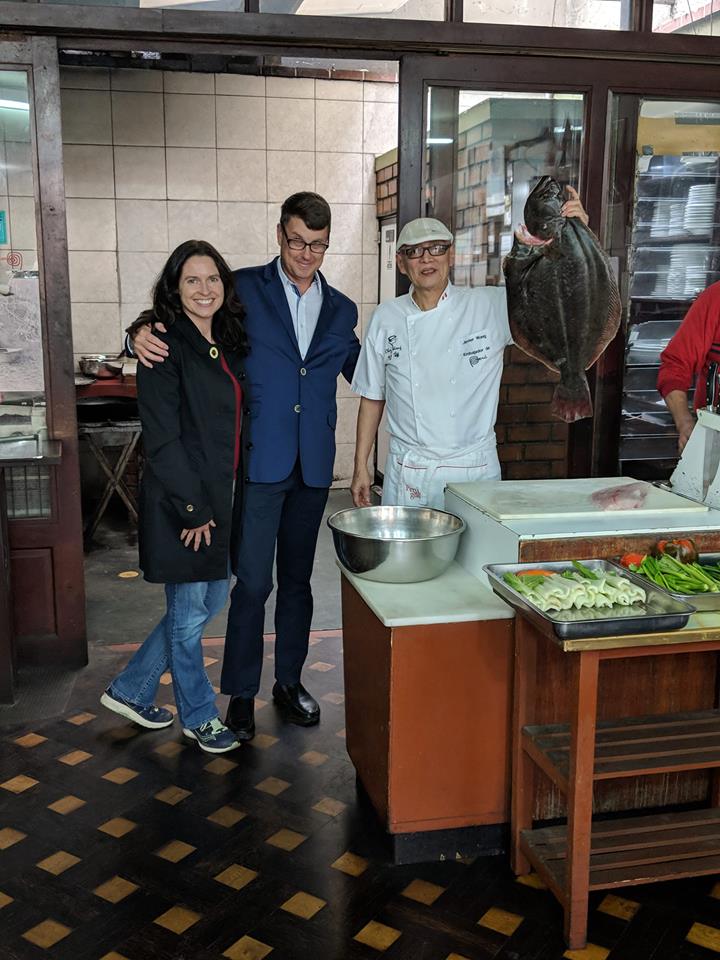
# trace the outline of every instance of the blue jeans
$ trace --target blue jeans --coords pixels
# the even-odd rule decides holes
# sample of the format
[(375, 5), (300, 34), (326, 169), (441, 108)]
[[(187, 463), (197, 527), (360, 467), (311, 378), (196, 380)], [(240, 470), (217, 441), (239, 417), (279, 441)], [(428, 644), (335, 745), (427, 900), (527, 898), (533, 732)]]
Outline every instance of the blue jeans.
[(193, 729), (218, 716), (214, 692), (207, 676), (204, 666), (201, 640), (204, 628), (208, 621), (223, 609), (228, 595), (230, 580), (165, 584), (167, 612), (133, 656), (125, 668), (110, 684), (110, 691), (140, 706), (151, 706), (154, 702), (161, 676), (169, 667), (172, 678), (175, 699), (181, 724), (184, 728)]

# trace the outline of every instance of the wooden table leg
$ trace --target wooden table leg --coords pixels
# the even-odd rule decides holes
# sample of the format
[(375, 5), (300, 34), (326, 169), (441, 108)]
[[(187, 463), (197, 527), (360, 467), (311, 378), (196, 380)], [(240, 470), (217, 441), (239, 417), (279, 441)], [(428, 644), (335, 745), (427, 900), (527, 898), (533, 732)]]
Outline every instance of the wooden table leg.
[(140, 437), (140, 431), (133, 433), (130, 438), (122, 447), (115, 465), (111, 466), (102, 449), (90, 433), (85, 435), (96, 460), (107, 476), (106, 485), (100, 501), (86, 526), (84, 533), (86, 540), (91, 539), (95, 532), (102, 518), (113, 493), (118, 493), (128, 510), (133, 521), (138, 523), (137, 507), (124, 482), (123, 476), (130, 458)]
[(599, 657), (597, 652), (588, 651), (575, 654), (575, 658), (570, 725), (570, 756), (567, 839), (567, 866), (565, 914), (565, 936), (570, 949), (582, 949), (586, 946), (592, 816), (593, 777), (597, 712)]
[(531, 865), (520, 849), (521, 831), (531, 828), (533, 811), (535, 766), (523, 748), (522, 739), (522, 728), (534, 717), (536, 694), (537, 637), (534, 630), (524, 617), (517, 617), (515, 623), (514, 691), (513, 700), (511, 820), (511, 867), (516, 875), (530, 873)]
[[(709, 796), (709, 806), (716, 807), (720, 806), (720, 769), (715, 768), (710, 771)], [(720, 706), (720, 660), (717, 653), (715, 655), (715, 686), (714, 709), (718, 710)]]

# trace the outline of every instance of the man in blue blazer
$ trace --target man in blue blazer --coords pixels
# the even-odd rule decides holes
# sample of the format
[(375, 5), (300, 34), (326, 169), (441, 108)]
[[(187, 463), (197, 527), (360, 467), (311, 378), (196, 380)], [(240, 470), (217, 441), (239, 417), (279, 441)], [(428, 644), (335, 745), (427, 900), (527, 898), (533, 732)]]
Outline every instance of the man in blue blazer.
[[(280, 255), (268, 264), (235, 271), (235, 287), (246, 309), (246, 327), (251, 345), (246, 367), (244, 415), (247, 419), (245, 495), (239, 548), (231, 563), (237, 579), (231, 598), (220, 690), (231, 695), (226, 722), (242, 740), (254, 737), (254, 699), (259, 687), (263, 656), (264, 606), (272, 589), (272, 563), (276, 553), (277, 585), (274, 701), (289, 721), (308, 726), (319, 722), (320, 706), (301, 684), (301, 671), (306, 658), (313, 606), (310, 582), (318, 534), (331, 482), (335, 454), (336, 388), (339, 374), (351, 381), (360, 347), (356, 334), (357, 309), (353, 301), (328, 285), (319, 270), (330, 239), (331, 213), (327, 202), (316, 193), (296, 193), (283, 203), (277, 231)], [(143, 363), (159, 362), (167, 352), (164, 344), (145, 327), (137, 333), (133, 349)]]

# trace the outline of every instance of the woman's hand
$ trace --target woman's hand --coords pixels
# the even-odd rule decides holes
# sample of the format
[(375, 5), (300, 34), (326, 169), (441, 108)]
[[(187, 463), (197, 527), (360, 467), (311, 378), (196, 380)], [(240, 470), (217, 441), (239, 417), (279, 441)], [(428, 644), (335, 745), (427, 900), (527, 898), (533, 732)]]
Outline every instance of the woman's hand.
[(211, 541), (211, 528), (217, 527), (215, 523), (212, 519), (207, 523), (200, 527), (183, 529), (179, 538), (184, 542), (185, 547), (189, 547), (193, 544), (193, 550), (197, 553), (203, 539), (206, 545), (210, 547)]
[[(149, 323), (141, 326), (135, 335), (131, 335), (133, 351), (141, 363), (151, 369), (154, 363), (162, 363), (169, 353), (167, 344), (153, 334), (153, 328)], [(163, 333), (167, 332), (165, 326), (159, 321), (154, 328)]]
[(566, 217), (577, 217), (583, 224), (587, 226), (589, 221), (588, 215), (584, 208), (577, 192), (573, 187), (568, 185), (565, 187), (568, 198), (561, 208), (561, 214)]

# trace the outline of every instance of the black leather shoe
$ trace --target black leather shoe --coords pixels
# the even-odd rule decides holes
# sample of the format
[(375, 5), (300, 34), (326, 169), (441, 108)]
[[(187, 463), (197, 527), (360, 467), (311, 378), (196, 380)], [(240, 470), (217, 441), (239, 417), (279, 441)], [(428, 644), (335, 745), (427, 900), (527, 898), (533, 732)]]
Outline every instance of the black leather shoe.
[(320, 716), (320, 708), (318, 703), (307, 691), (301, 683), (290, 685), (283, 685), (276, 681), (272, 692), (273, 700), (288, 721), (302, 726), (310, 726), (318, 723)]
[(250, 741), (255, 735), (254, 706), (254, 698), (246, 698), (238, 696), (232, 696), (229, 702), (225, 723), (235, 734), (239, 741)]

